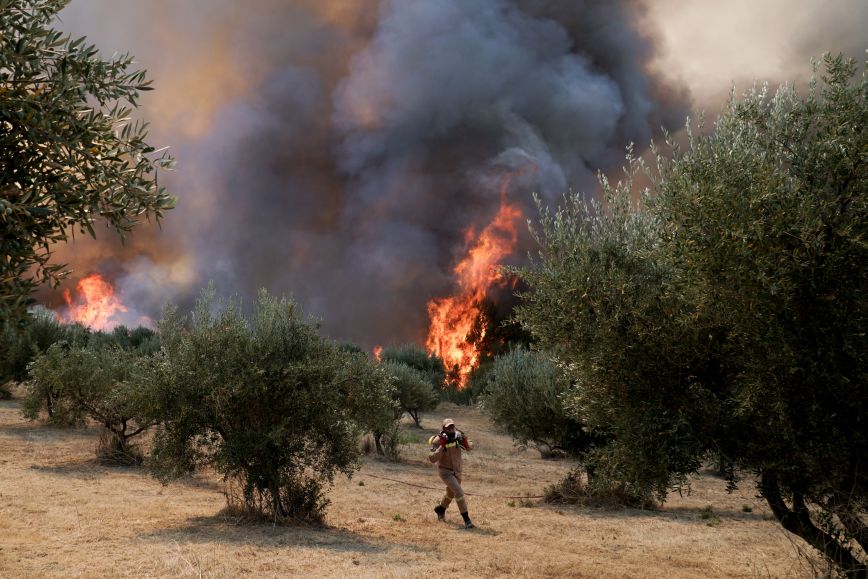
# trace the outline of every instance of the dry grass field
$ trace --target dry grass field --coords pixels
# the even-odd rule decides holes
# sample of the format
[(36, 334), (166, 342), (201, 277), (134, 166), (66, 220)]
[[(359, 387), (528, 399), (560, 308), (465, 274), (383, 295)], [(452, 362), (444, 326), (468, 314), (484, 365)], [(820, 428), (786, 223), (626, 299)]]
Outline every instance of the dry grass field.
[[(424, 432), (407, 425), (405, 432), (419, 443), (406, 446), (401, 464), (369, 458), (351, 480), (339, 480), (331, 493), (326, 527), (241, 524), (221, 512), (225, 504), (219, 480), (206, 475), (164, 487), (139, 469), (102, 467), (93, 461), (97, 430), (67, 431), (27, 422), (21, 416), (16, 400), (0, 402), (0, 577), (289, 577), (789, 577), (810, 575), (810, 567), (749, 486), (729, 496), (722, 481), (709, 475), (696, 480), (690, 496), (673, 496), (660, 511), (568, 507), (504, 498), (509, 495), (540, 495), (544, 487), (561, 479), (571, 465), (565, 461), (542, 461), (536, 452), (516, 450), (508, 437), (497, 432), (477, 410), (445, 404), (423, 420)], [(438, 523), (432, 509), (441, 494), (439, 482), (427, 460), (424, 440), (444, 416), (452, 416), (476, 443), (478, 449), (467, 458), (465, 487), (476, 530), (464, 530), (453, 504), (446, 523)]]

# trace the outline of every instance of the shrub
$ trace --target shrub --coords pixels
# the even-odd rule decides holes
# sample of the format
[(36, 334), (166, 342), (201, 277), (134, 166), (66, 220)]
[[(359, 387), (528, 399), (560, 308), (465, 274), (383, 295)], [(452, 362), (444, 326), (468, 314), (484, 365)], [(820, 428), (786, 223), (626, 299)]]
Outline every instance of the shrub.
[(50, 392), (53, 411), (50, 421), (62, 425), (83, 425), (88, 418), (97, 421), (104, 429), (97, 450), (98, 457), (105, 462), (115, 464), (132, 464), (141, 462), (141, 454), (129, 441), (152, 424), (142, 417), (141, 389), (132, 382), (140, 358), (133, 353), (117, 348), (108, 348), (98, 345), (80, 346), (57, 342), (31, 364), (27, 398), (23, 407), (25, 415), (32, 419), (37, 417), (45, 392)]
[(532, 444), (545, 459), (559, 453), (568, 453), (576, 456), (587, 448), (594, 439), (583, 430), (582, 424), (568, 414), (563, 405), (562, 396), (570, 389), (569, 381), (563, 373), (545, 354), (518, 348), (496, 358), (488, 372), (485, 393), (482, 397), (482, 408), (496, 424), (511, 434), (516, 442), (523, 445)]
[(657, 509), (657, 504), (649, 494), (642, 489), (631, 487), (622, 481), (600, 476), (588, 477), (584, 467), (579, 466), (570, 470), (563, 480), (544, 489), (544, 502), (556, 504), (574, 504), (583, 506), (614, 507), (631, 507), (643, 509)]
[(446, 378), (446, 374), (443, 361), (440, 357), (428, 353), (418, 346), (411, 344), (406, 344), (398, 347), (388, 347), (383, 350), (381, 357), (381, 361), (403, 364), (419, 372), (431, 385), (436, 390), (443, 388)]
[(149, 462), (155, 476), (165, 483), (207, 464), (241, 489), (240, 495), (247, 509), (277, 521), (291, 518), (320, 521), (328, 502), (325, 492), (337, 473), (352, 474), (361, 455), (357, 440), (365, 432), (385, 432), (395, 419), (390, 380), (385, 370), (362, 354), (345, 351), (319, 335), (315, 323), (305, 320), (294, 302), (261, 292), (250, 317), (245, 317), (236, 301), (217, 302), (211, 289), (205, 291), (189, 319), (169, 308), (160, 324), (163, 348), (155, 357), (146, 379), (153, 419), (160, 421)]
[(62, 339), (69, 340), (76, 340), (86, 334), (87, 330), (78, 324), (72, 325), (61, 324), (54, 313), (43, 308), (36, 308), (27, 314), (23, 324), (6, 323), (0, 329), (0, 385), (13, 381), (24, 382), (27, 378), (27, 365), (38, 355), (46, 351), (49, 346)]
[(434, 409), (438, 401), (437, 395), (430, 381), (419, 371), (402, 363), (388, 361), (383, 363), (384, 368), (394, 381), (396, 400), (400, 412), (407, 412), (414, 421), (416, 426), (420, 428), (420, 413), (426, 411)]

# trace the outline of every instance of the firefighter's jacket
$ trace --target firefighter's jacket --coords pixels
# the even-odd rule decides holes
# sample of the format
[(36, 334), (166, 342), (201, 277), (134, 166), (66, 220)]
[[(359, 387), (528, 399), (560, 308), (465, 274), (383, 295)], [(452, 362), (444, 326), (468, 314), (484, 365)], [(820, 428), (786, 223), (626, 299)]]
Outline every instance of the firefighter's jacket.
[[(462, 452), (472, 450), (473, 446), (472, 441), (464, 435), (462, 431), (457, 431), (453, 439), (450, 440), (448, 436), (445, 432), (433, 436), (429, 439), (432, 449), (429, 457), (429, 461), (437, 464), (440, 469), (444, 469), (452, 471), (459, 480), (462, 478)], [(445, 441), (445, 445), (441, 445), (441, 440)]]

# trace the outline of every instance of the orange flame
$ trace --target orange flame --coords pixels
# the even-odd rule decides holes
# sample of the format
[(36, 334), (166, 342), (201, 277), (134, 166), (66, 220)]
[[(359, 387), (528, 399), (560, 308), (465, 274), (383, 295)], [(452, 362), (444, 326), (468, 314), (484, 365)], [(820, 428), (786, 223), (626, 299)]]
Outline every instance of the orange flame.
[[(448, 371), (452, 371), (460, 389), (465, 386), (470, 373), (479, 363), (480, 354), (477, 344), (468, 340), (475, 324), (480, 317), (482, 301), (491, 285), (502, 281), (496, 266), (513, 251), (517, 242), (517, 220), (523, 215), (518, 207), (507, 202), (506, 195), (511, 178), (507, 175), (502, 182), (500, 196), (500, 208), (493, 220), (484, 228), (475, 240), (473, 230), (469, 228), (466, 237), (470, 246), (466, 256), (453, 268), (459, 290), (455, 296), (433, 299), (426, 303), (430, 322), (426, 345), (427, 351), (442, 358)], [(477, 341), (481, 341), (486, 332), (482, 327)]]
[(93, 273), (78, 281), (76, 288), (76, 299), (74, 300), (69, 289), (64, 290), (64, 298), (68, 306), (68, 314), (65, 321), (76, 322), (95, 330), (109, 330), (118, 324), (112, 319), (116, 313), (128, 311), (115, 294), (114, 287), (97, 273)]
[(376, 361), (380, 362), (382, 359), (383, 347), (379, 345), (376, 345), (373, 349), (373, 355)]

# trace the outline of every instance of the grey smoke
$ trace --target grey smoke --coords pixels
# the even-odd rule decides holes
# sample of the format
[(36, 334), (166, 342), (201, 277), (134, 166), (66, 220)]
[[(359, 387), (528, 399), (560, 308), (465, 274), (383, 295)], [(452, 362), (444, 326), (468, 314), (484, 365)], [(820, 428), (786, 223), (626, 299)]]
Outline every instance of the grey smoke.
[[(316, 1), (261, 1), (248, 10), (240, 0), (223, 0), (219, 3), (164, 0), (151, 13), (145, 4), (125, 9), (104, 0), (90, 0), (71, 6), (67, 24), (99, 42), (99, 34), (83, 24), (85, 10), (114, 10), (121, 31), (126, 25), (145, 35), (139, 23), (168, 17), (190, 43), (204, 42), (229, 20), (234, 33), (225, 38), (234, 66), (265, 69), (260, 81), (217, 110), (212, 129), (202, 137), (186, 137), (164, 129), (159, 140), (172, 144), (180, 165), (165, 181), (181, 201), (159, 232), (139, 232), (154, 255), (168, 248), (193, 256), (196, 285), (153, 283), (160, 266), (124, 251), (117, 253), (138, 301), (136, 307), (156, 316), (162, 299), (188, 303), (198, 287), (213, 279), (221, 291), (250, 296), (260, 287), (294, 296), (309, 312), (322, 318), (325, 333), (367, 345), (423, 340), (427, 322), (426, 301), (453, 291), (451, 269), (463, 249), (463, 234), (468, 227), (482, 228), (497, 212), (501, 176), (533, 166), (512, 181), (510, 197), (533, 215), (529, 195), (534, 190), (553, 201), (567, 189), (594, 192), (596, 170), (617, 170), (629, 143), (645, 144), (662, 127), (680, 127), (690, 105), (681, 85), (655, 78), (646, 71), (656, 45), (637, 24), (644, 5), (637, 0), (368, 0), (343, 4), (353, 14), (338, 27), (319, 17)], [(159, 43), (143, 43), (143, 48), (119, 45), (137, 52), (159, 85), (161, 70), (183, 71), (183, 54), (161, 55)], [(525, 235), (515, 260), (527, 250)], [(148, 276), (134, 271), (147, 262)], [(119, 33), (114, 43), (130, 39)]]
[[(614, 21), (610, 3), (588, 3), (579, 8), (587, 20), (609, 28), (613, 35), (597, 34), (594, 49), (585, 49), (583, 35), (592, 26), (558, 22), (556, 11), (536, 7), (537, 14), (518, 3), (498, 0), (472, 2), (406, 0), (382, 3), (378, 24), (365, 48), (350, 59), (347, 72), (333, 85), (315, 69), (293, 67), (275, 70), (254, 101), (236, 105), (259, 117), (244, 124), (239, 163), (227, 168), (226, 204), (242, 199), (236, 215), (246, 226), (205, 244), (218, 254), (235, 256), (231, 286), (286, 288), (323, 318), (328, 332), (369, 345), (378, 341), (421, 340), (426, 327), (426, 300), (452, 291), (451, 267), (462, 248), (463, 231), (472, 225), (479, 229), (497, 212), (501, 175), (532, 166), (536, 171), (515, 181), (510, 194), (527, 207), (531, 189), (553, 197), (570, 188), (593, 190), (595, 170), (621, 158), (627, 141), (650, 137), (656, 118), (648, 112), (657, 107), (641, 68), (650, 48), (633, 28), (626, 9)], [(628, 67), (623, 56), (611, 73), (593, 55), (641, 47)], [(358, 111), (372, 111), (373, 120)]]

